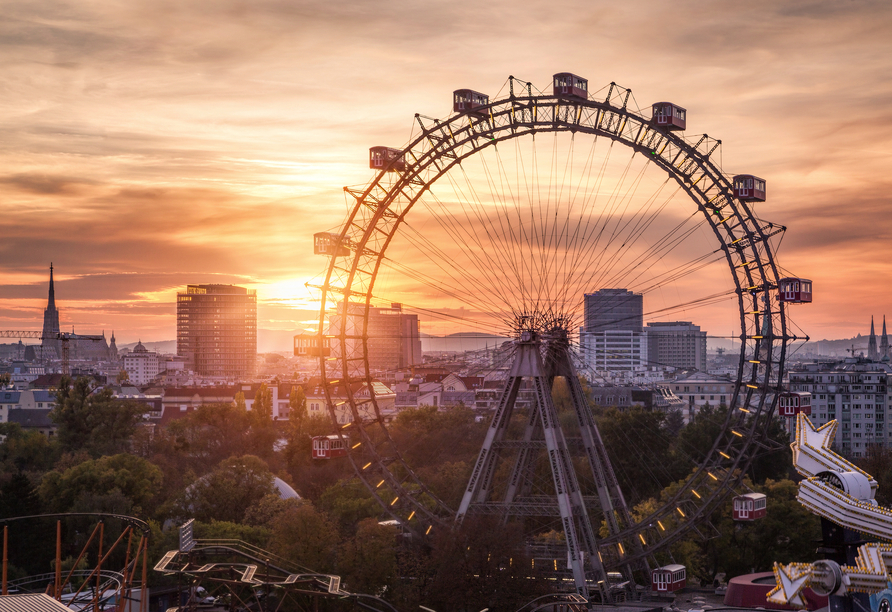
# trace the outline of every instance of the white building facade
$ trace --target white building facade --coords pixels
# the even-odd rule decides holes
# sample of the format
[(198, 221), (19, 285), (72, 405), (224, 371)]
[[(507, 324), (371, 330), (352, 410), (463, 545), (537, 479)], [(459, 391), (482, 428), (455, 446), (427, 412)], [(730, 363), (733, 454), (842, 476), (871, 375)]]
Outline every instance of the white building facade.
[(161, 360), (157, 354), (153, 352), (149, 352), (139, 341), (132, 351), (123, 355), (122, 361), (123, 369), (127, 372), (129, 382), (134, 385), (144, 385), (149, 383), (157, 377), (160, 372)]
[(892, 428), (889, 424), (892, 417), (889, 407), (892, 403), (889, 380), (892, 375), (892, 367), (887, 363), (878, 363), (851, 358), (842, 362), (809, 364), (798, 366), (789, 373), (789, 390), (811, 392), (811, 420), (817, 427), (835, 419), (839, 422), (834, 445), (842, 454), (852, 457), (865, 457), (869, 445), (892, 447)]

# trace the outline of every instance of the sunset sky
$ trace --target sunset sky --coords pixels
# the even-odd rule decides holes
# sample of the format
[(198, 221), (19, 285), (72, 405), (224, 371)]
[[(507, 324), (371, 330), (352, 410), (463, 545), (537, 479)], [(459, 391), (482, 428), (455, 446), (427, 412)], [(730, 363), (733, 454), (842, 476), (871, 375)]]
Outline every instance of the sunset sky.
[[(749, 172), (768, 179), (768, 202), (756, 206), (759, 217), (789, 226), (777, 256), (782, 267), (815, 282), (815, 303), (793, 310), (794, 322), (814, 339), (842, 338), (869, 331), (870, 317), (892, 316), (892, 10), (889, 1), (604, 2), (553, 0), (461, 2), (403, 0), (390, 2), (277, 0), (179, 2), (131, 0), (0, 0), (0, 274), (0, 329), (40, 330), (51, 261), (63, 326), (85, 333), (116, 330), (119, 343), (175, 339), (175, 293), (189, 283), (234, 283), (258, 289), (260, 329), (298, 330), (311, 326), (317, 307), (304, 283), (320, 276), (326, 260), (312, 254), (312, 233), (339, 228), (349, 205), (342, 188), (369, 182), (368, 147), (380, 144), (403, 146), (411, 137), (415, 113), (441, 118), (450, 115), (452, 90), (464, 87), (496, 94), (511, 74), (545, 88), (555, 72), (570, 71), (588, 78), (593, 91), (613, 81), (631, 89), (642, 109), (662, 99), (688, 108), (688, 134), (706, 133), (722, 140), (721, 163), (727, 174)], [(713, 333), (731, 331), (716, 316), (702, 311), (685, 315)]]

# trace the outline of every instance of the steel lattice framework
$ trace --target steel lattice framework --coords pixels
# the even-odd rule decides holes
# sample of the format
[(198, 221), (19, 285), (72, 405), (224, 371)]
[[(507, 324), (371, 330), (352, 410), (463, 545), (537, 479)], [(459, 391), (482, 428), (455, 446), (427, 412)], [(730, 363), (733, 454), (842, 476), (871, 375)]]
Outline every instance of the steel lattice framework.
[[(323, 283), (319, 331), (320, 346), (330, 342), (331, 355), (320, 359), (321, 378), (331, 416), (337, 422), (336, 412), (347, 408), (352, 416), (350, 459), (363, 482), (384, 509), (418, 535), (451, 525), (455, 512), (435, 496), (407, 464), (386, 429), (372, 385), (373, 377), (369, 362), (369, 316), (375, 284), (387, 250), (410, 211), (440, 178), (469, 158), (500, 143), (544, 133), (587, 134), (625, 146), (654, 163), (684, 191), (691, 206), (706, 221), (725, 260), (735, 288), (741, 343), (736, 385), (722, 429), (707, 455), (676, 493), (648, 517), (622, 518), (608, 536), (595, 544), (606, 568), (621, 567), (648, 559), (657, 550), (681, 539), (690, 529), (696, 529), (734, 488), (757, 453), (767, 448), (767, 433), (780, 389), (788, 343), (799, 338), (788, 333), (784, 304), (771, 299), (779, 278), (770, 238), (786, 228), (757, 219), (747, 202), (734, 198), (731, 182), (711, 157), (721, 142), (704, 135), (693, 139), (654, 126), (649, 119), (627, 107), (632, 92), (611, 83), (604, 98), (572, 99), (534, 93), (530, 84), (509, 78), (510, 94), (471, 113), (456, 114), (440, 121), (416, 115), (421, 133), (401, 151), (406, 165), (398, 172), (381, 171), (364, 190), (344, 188), (356, 201), (337, 238), (339, 247), (330, 259)], [(557, 507), (551, 501), (540, 503), (514, 504), (513, 514), (556, 515)], [(329, 304), (341, 304), (334, 330), (327, 327)], [(505, 508), (492, 506), (492, 512), (504, 513)], [(507, 441), (503, 444), (523, 445), (523, 441)], [(487, 512), (485, 502), (477, 511)], [(536, 440), (525, 443), (541, 446)]]

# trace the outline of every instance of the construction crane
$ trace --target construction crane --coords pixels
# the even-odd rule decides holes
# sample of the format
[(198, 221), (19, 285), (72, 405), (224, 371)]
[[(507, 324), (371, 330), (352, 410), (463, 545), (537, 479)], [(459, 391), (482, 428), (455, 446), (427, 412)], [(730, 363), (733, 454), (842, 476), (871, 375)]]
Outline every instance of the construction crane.
[(61, 342), (62, 354), (62, 374), (70, 377), (69, 344), (69, 340), (77, 340), (102, 341), (104, 337), (101, 335), (92, 335), (76, 334), (73, 332), (62, 332), (46, 334), (42, 331), (30, 331), (0, 330), (0, 338), (27, 338), (45, 340), (57, 340)]

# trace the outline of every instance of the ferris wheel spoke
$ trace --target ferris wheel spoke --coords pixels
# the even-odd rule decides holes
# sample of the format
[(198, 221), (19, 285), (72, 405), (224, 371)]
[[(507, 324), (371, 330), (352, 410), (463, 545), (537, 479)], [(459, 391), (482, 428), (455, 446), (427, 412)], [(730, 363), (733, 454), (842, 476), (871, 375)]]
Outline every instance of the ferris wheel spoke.
[[(668, 234), (657, 240), (655, 245), (640, 255), (627, 266), (623, 268), (607, 282), (632, 282), (626, 280), (632, 272), (638, 271), (644, 273), (649, 271), (666, 257), (688, 237), (700, 228), (700, 224), (686, 230), (677, 236), (670, 236), (681, 228), (692, 217), (688, 217), (684, 222), (675, 228)], [(601, 277), (610, 274), (615, 266), (615, 264), (608, 267), (601, 273)], [(698, 261), (698, 257), (692, 261)]]
[[(514, 279), (520, 286), (521, 296), (525, 296), (526, 290), (522, 268), (522, 253), (518, 258), (516, 246), (517, 240), (509, 220), (497, 211), (496, 216), (499, 222), (499, 229), (490, 221), (493, 234), (499, 237), (498, 246), (504, 249), (505, 256), (507, 255), (508, 264), (505, 268), (509, 269), (514, 275)], [(480, 159), (483, 170), (497, 209), (500, 202), (504, 201), (504, 194), (502, 190), (497, 188), (487, 163), (485, 155), (481, 155)], [(462, 172), (469, 189), (475, 195), (477, 203), (482, 202), (479, 196), (463, 167)], [(480, 218), (489, 220), (490, 215), (480, 214)], [(509, 229), (505, 230), (506, 221)], [(507, 235), (510, 230), (510, 236)]]
[[(460, 269), (462, 274), (467, 276), (468, 281), (472, 287), (476, 285), (481, 277), (493, 286), (497, 286), (501, 289), (495, 296), (505, 305), (500, 310), (510, 312), (511, 306), (509, 288), (497, 272), (501, 267), (495, 259), (487, 252), (486, 243), (477, 236), (467, 231), (462, 231), (463, 224), (455, 219), (443, 202), (431, 193), (439, 211), (438, 215), (427, 199), (423, 200), (424, 206), (432, 213), (440, 226), (446, 233), (454, 239), (456, 248), (465, 256), (467, 265), (473, 266), (473, 270), (467, 269), (462, 270), (455, 265), (454, 258), (450, 260), (448, 254), (444, 254), (443, 261), (448, 262), (452, 261), (451, 267)], [(465, 223), (471, 224), (469, 217)], [(474, 280), (475, 273), (480, 276)]]
[(496, 302), (489, 299), (489, 294), (485, 292), (474, 291), (477, 285), (477, 281), (468, 270), (452, 265), (448, 265), (449, 259), (438, 247), (410, 225), (406, 224), (407, 229), (416, 235), (416, 239), (405, 234), (406, 239), (418, 247), (418, 251), (431, 263), (451, 280), (452, 284), (430, 276), (405, 264), (390, 260), (392, 265), (398, 266), (419, 278), (425, 279), (424, 283), (433, 289), (440, 290), (472, 308), (501, 316), (507, 316), (507, 311)]

